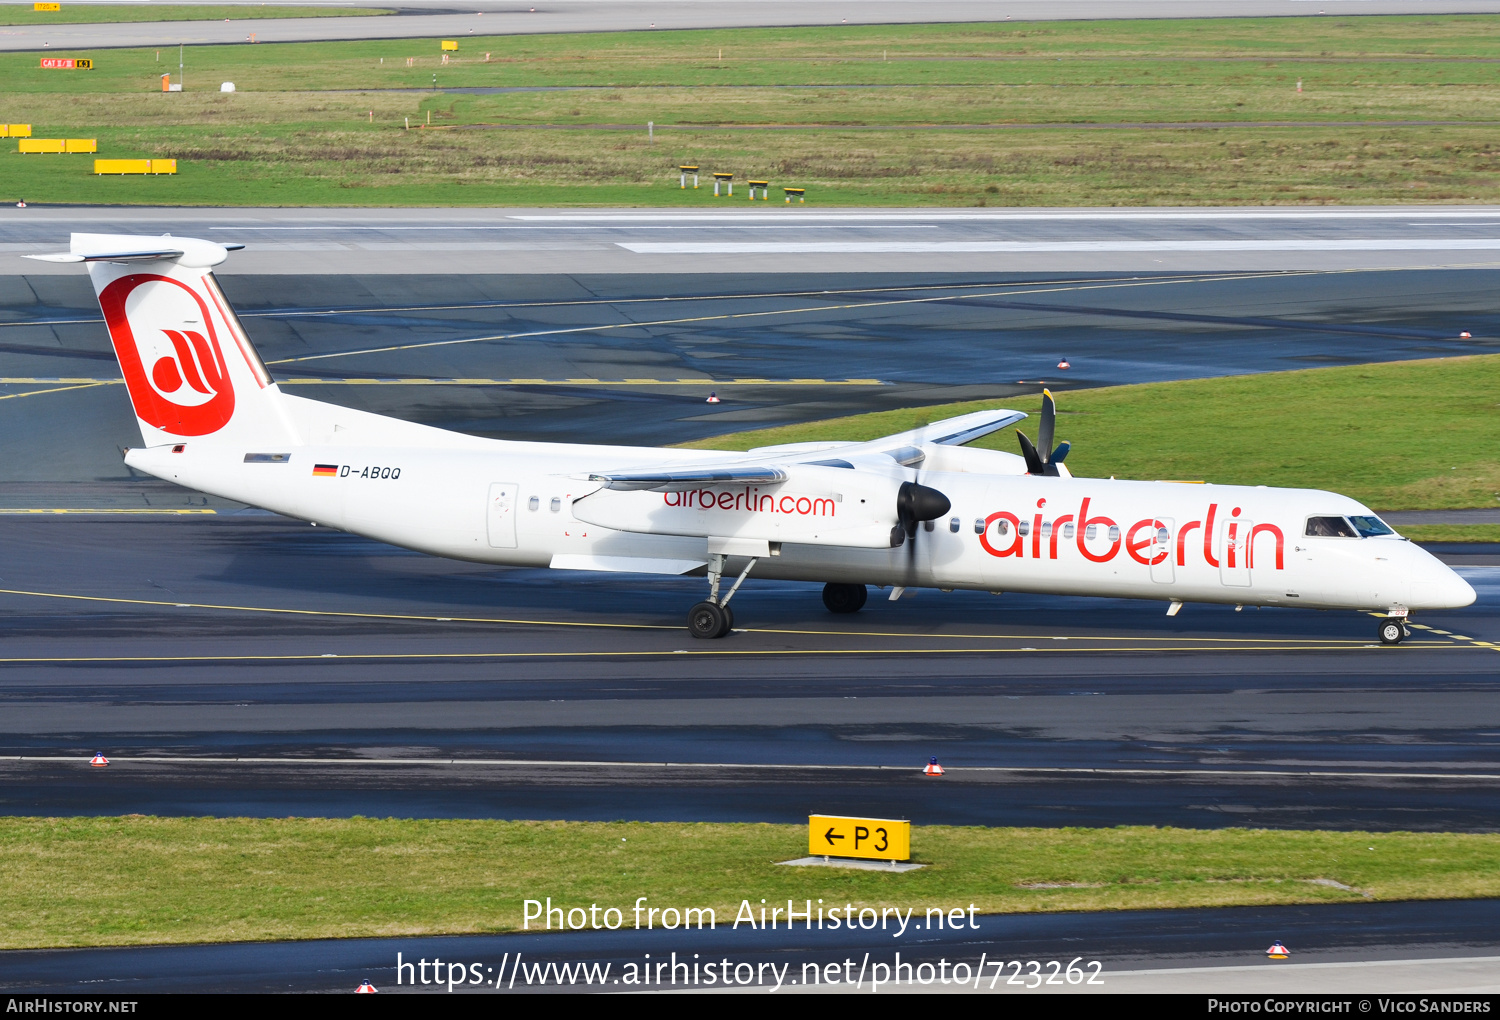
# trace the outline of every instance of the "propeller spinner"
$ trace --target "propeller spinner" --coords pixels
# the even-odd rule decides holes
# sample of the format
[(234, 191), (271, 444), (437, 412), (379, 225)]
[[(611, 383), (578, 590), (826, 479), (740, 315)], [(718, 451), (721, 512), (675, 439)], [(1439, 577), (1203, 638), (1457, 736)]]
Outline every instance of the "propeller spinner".
[(1030, 475), (1055, 476), (1061, 475), (1058, 466), (1063, 463), (1070, 449), (1070, 443), (1064, 441), (1053, 448), (1056, 414), (1055, 400), (1049, 390), (1044, 389), (1042, 407), (1038, 430), (1038, 445), (1034, 445), (1024, 433), (1017, 429), (1016, 435)]
[(917, 527), (920, 522), (933, 520), (949, 512), (952, 502), (941, 492), (931, 487), (908, 481), (901, 484), (897, 494), (896, 509), (899, 523), (893, 528), (891, 544), (893, 548), (902, 545), (908, 537), (915, 538)]

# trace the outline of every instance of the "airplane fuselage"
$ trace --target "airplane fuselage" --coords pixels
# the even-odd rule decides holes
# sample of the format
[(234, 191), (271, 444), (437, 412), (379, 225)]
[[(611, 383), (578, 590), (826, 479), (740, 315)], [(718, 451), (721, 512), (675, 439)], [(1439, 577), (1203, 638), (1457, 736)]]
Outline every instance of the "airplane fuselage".
[[(614, 447), (470, 440), (474, 448), (332, 445), (262, 452), (183, 444), (131, 451), (126, 462), (159, 477), (295, 517), (436, 555), (515, 566), (701, 573), (708, 554), (705, 536), (778, 535), (754, 570), (755, 577), (894, 586), (1106, 596), (1259, 605), (1418, 610), (1468, 604), (1473, 591), (1427, 552), (1400, 537), (1316, 537), (1305, 534), (1309, 517), (1370, 514), (1351, 498), (1318, 490), (927, 471), (919, 479), (949, 496), (952, 510), (897, 548), (860, 548), (817, 540), (860, 509), (836, 487), (844, 472), (827, 469), (833, 480), (815, 490), (738, 483), (678, 491), (625, 493), (637, 507), (639, 532), (601, 525), (587, 498), (601, 489), (586, 476), (612, 464), (639, 464), (661, 451)], [(745, 558), (731, 556), (726, 569), (738, 571)]]

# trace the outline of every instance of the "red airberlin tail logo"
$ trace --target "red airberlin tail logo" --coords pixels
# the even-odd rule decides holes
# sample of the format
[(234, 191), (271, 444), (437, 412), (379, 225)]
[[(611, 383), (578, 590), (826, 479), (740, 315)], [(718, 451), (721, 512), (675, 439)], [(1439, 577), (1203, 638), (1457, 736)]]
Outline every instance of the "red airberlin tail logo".
[[(100, 294), (100, 303), (136, 414), (151, 426), (176, 435), (205, 436), (222, 428), (234, 414), (235, 398), (212, 315), (199, 294), (180, 281), (156, 274), (132, 274), (110, 283)], [(175, 328), (151, 325), (146, 319), (169, 324)]]

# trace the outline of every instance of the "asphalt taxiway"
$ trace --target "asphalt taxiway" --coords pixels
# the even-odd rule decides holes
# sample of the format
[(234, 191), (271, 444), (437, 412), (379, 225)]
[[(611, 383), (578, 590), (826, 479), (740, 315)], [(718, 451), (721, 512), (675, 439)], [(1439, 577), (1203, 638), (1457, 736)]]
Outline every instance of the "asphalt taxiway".
[[(1374, 644), (1374, 621), (1362, 614), (1194, 607), (1169, 620), (1158, 603), (933, 592), (894, 603), (877, 598), (852, 620), (825, 614), (815, 585), (749, 581), (735, 601), (740, 629), (722, 642), (693, 642), (679, 617), (701, 594), (702, 579), (553, 574), (433, 560), (340, 533), (266, 517), (60, 516), (0, 518), (4, 547), (0, 808), (21, 814), (118, 812), (797, 820), (814, 810), (894, 812), (925, 821), (977, 824), (1155, 824), (1492, 830), (1500, 757), (1496, 703), (1500, 578), (1491, 567), (1461, 567), (1481, 594), (1477, 607), (1424, 617), (1413, 639), (1394, 649)], [(930, 754), (951, 767), (940, 784), (919, 775)], [(102, 749), (115, 764), (91, 770), (84, 759)]]
[[(1494, 351), (1500, 320), (1492, 303), (1497, 267), (1275, 271), (902, 273), (700, 274), (681, 264), (671, 273), (386, 274), (310, 275), (235, 272), (251, 248), (226, 262), (223, 283), (275, 377), (292, 393), (491, 437), (651, 445), (685, 442), (734, 431), (891, 408), (980, 399), (999, 401), (1038, 391)], [(0, 278), (0, 427), (13, 454), (0, 459), (0, 508), (188, 505), (185, 492), (127, 475), (118, 452), (140, 441), (91, 287), (81, 270), (32, 276), (33, 262), (15, 262), (26, 274)], [(0, 226), (0, 239), (13, 247), (62, 247), (64, 233)], [(342, 266), (346, 250), (324, 253), (324, 268)], [(184, 225), (202, 235), (209, 224)]]
[[(753, 930), (724, 921), (710, 931), (627, 930), (67, 950), (18, 951), (0, 954), (0, 993), (72, 992), (116, 997), (157, 992), (348, 992), (367, 979), (381, 992), (447, 992), (446, 979), (457, 973), (456, 992), (621, 991), (889, 992), (893, 971), (903, 977), (901, 990), (969, 994), (1028, 994), (1142, 992), (1274, 994), (1495, 994), (1500, 945), (1493, 918), (1500, 901), (1471, 900), (1268, 907), (981, 916), (957, 929), (910, 931), (897, 938), (891, 930)], [(660, 982), (622, 987), (627, 969), (664, 961)], [(590, 967), (591, 980), (558, 981), (557, 966)], [(1278, 940), (1293, 953), (1291, 960), (1267, 960), (1264, 949)], [(725, 961), (730, 985), (717, 978)], [(714, 963), (714, 980), (709, 983), (704, 965)], [(1078, 968), (1071, 985), (1065, 967)], [(1042, 977), (1030, 978), (1033, 959)]]

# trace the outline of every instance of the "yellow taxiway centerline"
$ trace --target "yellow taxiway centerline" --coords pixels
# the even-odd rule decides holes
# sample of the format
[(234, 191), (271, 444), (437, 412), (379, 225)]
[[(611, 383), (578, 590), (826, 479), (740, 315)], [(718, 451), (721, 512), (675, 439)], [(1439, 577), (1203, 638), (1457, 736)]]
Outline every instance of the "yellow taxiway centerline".
[[(0, 665), (92, 663), (252, 662), (352, 660), (362, 661), (463, 660), (648, 657), (671, 655), (753, 657), (819, 656), (1024, 654), (1065, 651), (1071, 649), (1049, 648), (962, 647), (957, 648), (757, 649), (690, 649), (619, 651), (475, 652), (361, 653), (314, 653), (265, 655), (90, 656), (28, 657), (0, 657)], [(1237, 647), (1216, 646), (1215, 651), (1348, 651), (1347, 646), (1313, 644), (1297, 647), (1247, 644)], [(1184, 645), (1151, 648), (1131, 647), (1096, 647), (1070, 650), (1096, 653), (1159, 652), (1188, 652), (1205, 650), (1202, 646)], [(1376, 644), (1358, 646), (1367, 649), (1434, 649), (1460, 647), (1449, 642), (1418, 645), (1384, 646)]]
[[(1371, 643), (1357, 639), (1249, 638), (1217, 637), (1185, 638), (1181, 635), (1168, 636), (1005, 634), (960, 633), (948, 635), (924, 633), (776, 628), (736, 628), (737, 633), (821, 637), (881, 638), (935, 641), (1025, 641), (1056, 642), (1049, 650), (1066, 650), (1062, 645), (1072, 642), (1133, 642), (1135, 647), (1125, 646), (1126, 650), (1156, 650), (1162, 647), (1151, 643), (1191, 640), (1197, 648), (1208, 646), (1242, 646), (1253, 641), (1257, 648), (1304, 650), (1308, 648), (1341, 649), (1369, 647)], [(154, 607), (189, 608), (236, 612), (418, 622), (473, 623), (520, 626), (680, 631), (677, 625), (475, 617), (460, 617), (180, 602), (9, 589), (0, 589), (0, 595), (7, 595)], [(622, 653), (533, 653), (538, 654), (664, 654), (659, 652)], [(1420, 647), (1444, 647), (1453, 642), (1426, 642)], [(850, 654), (869, 652), (865, 650), (849, 650)], [(707, 652), (694, 649), (693, 655)]]

